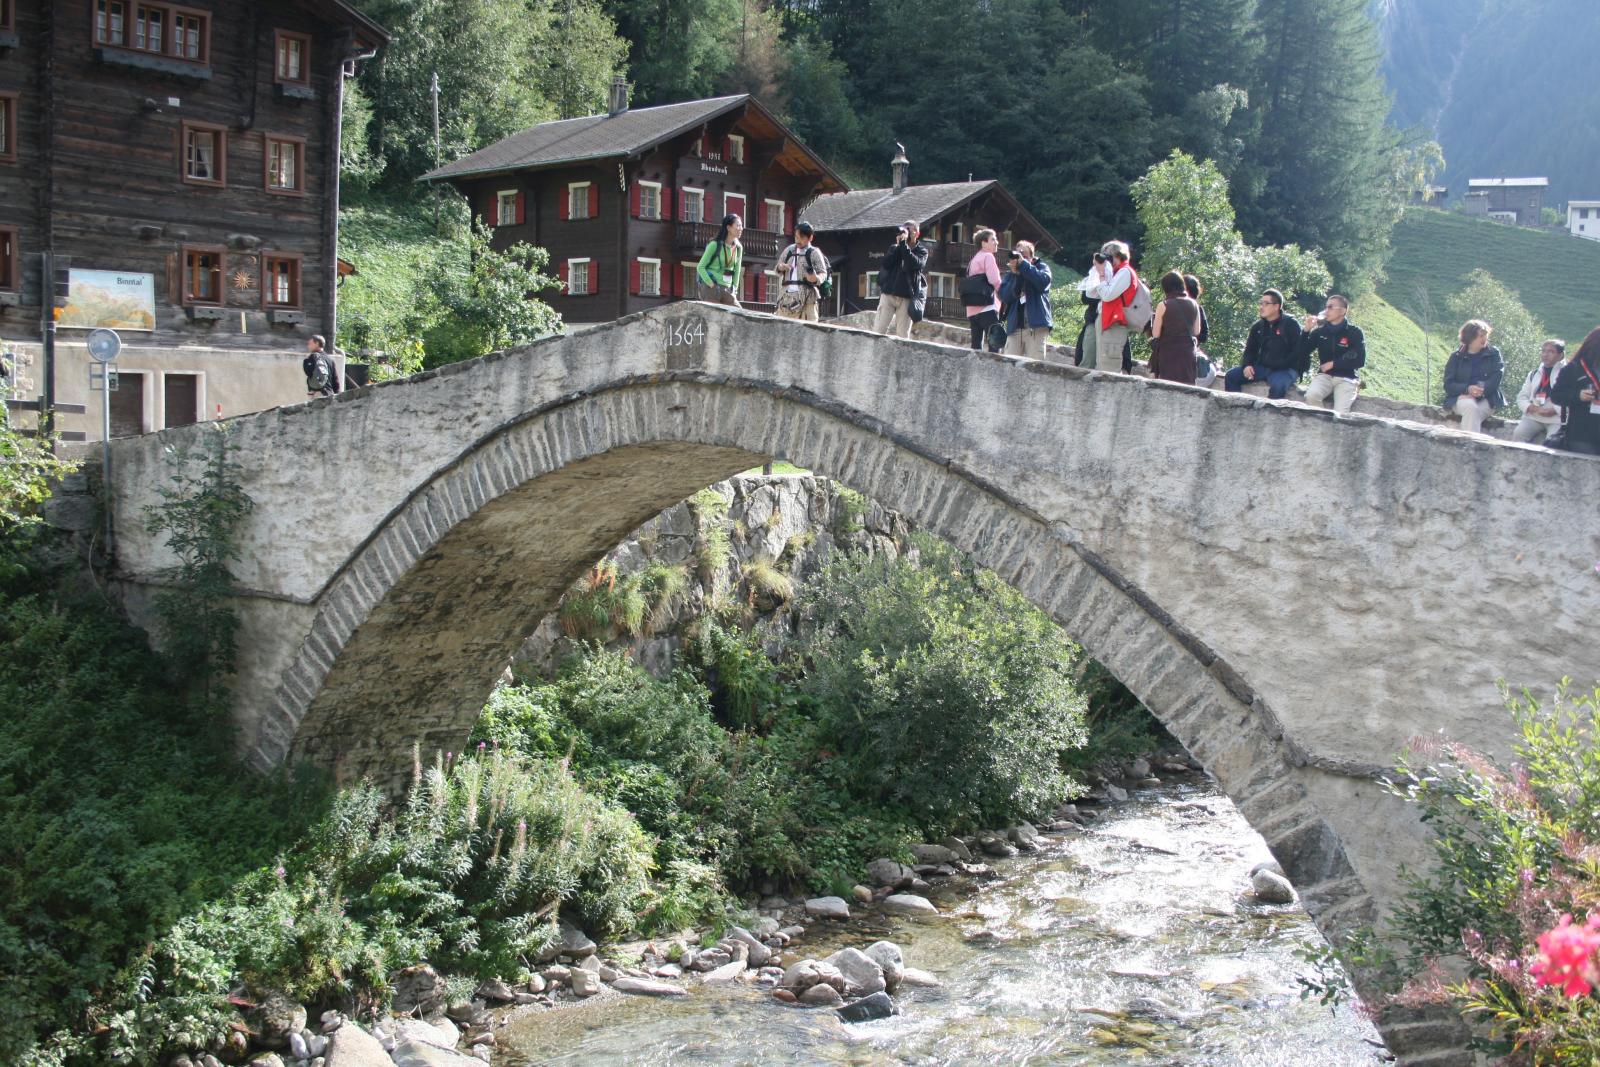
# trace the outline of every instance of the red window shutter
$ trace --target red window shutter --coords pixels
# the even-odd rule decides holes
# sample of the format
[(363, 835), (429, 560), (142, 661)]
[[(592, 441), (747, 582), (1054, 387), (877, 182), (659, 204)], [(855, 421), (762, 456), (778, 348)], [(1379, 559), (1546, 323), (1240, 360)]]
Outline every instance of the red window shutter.
[(483, 221), (489, 226), (498, 226), (498, 203), (496, 190), (487, 190), (484, 195), (482, 214)]
[(641, 265), (639, 260), (636, 258), (630, 262), (630, 293), (636, 296), (640, 294), (640, 279)]
[(767, 291), (768, 285), (768, 280), (764, 274), (756, 276), (756, 284), (757, 302), (766, 302), (769, 295)]
[(526, 223), (526, 192), (518, 190), (516, 200), (516, 221), (518, 225), (522, 225)]
[(591, 260), (588, 266), (588, 274), (589, 278), (588, 287), (588, 292), (591, 294), (599, 293), (600, 289), (598, 281), (599, 273), (599, 260)]
[(631, 184), (630, 197), (630, 213), (632, 217), (637, 218), (640, 216), (641, 187), (637, 181)]
[(672, 199), (669, 191), (663, 188), (659, 197), (662, 220), (669, 221), (673, 220)]
[(589, 218), (597, 218), (599, 214), (599, 188), (597, 184), (592, 184), (588, 187), (589, 199)]
[(568, 261), (562, 260), (558, 267), (558, 276), (561, 283), (561, 290), (564, 295), (568, 291), (569, 281), (569, 266)]
[(559, 208), (559, 219), (565, 221), (570, 219), (571, 190), (568, 188), (562, 191)]
[(725, 163), (731, 159), (731, 138), (724, 137), (722, 143), (722, 158)]
[(683, 190), (679, 190), (678, 196), (679, 206), (679, 216), (687, 221), (695, 221), (688, 218), (687, 196), (687, 192)]

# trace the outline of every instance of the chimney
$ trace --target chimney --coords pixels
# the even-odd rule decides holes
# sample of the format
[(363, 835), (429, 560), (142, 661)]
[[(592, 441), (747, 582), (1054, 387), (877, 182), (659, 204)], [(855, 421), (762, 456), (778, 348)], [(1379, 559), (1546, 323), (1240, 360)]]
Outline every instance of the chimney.
[(893, 175), (893, 194), (901, 194), (907, 187), (910, 162), (906, 156), (904, 145), (896, 142), (897, 153), (891, 164)]
[(627, 111), (629, 106), (629, 85), (623, 76), (618, 75), (613, 78), (608, 93), (608, 111), (610, 116), (615, 116)]

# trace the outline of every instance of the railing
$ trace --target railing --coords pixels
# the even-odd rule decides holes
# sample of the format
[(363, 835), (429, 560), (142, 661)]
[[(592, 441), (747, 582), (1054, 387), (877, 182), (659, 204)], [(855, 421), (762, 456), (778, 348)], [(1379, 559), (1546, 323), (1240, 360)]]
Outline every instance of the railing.
[[(674, 246), (678, 249), (699, 252), (715, 239), (720, 226), (714, 223), (677, 221), (674, 226)], [(769, 231), (746, 229), (740, 238), (746, 258), (774, 260), (783, 246), (783, 235)]]
[(936, 321), (959, 324), (966, 321), (965, 306), (959, 298), (939, 297), (929, 297), (926, 304), (925, 317)]

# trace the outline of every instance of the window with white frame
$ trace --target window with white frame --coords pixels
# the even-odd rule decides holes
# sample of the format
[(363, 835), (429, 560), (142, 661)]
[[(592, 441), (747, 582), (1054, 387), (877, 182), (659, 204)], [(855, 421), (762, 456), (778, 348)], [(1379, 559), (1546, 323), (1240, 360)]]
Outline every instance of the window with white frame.
[(865, 276), (866, 299), (877, 299), (880, 295), (877, 276), (876, 272), (868, 272)]
[(746, 162), (745, 151), (745, 137), (738, 135), (730, 135), (728, 139), (729, 144), (728, 163), (742, 164)]
[(698, 263), (689, 261), (680, 261), (680, 280), (679, 293), (687, 297), (693, 297), (697, 290), (698, 282), (697, 272)]
[(496, 226), (506, 226), (515, 225), (517, 221), (517, 190), (499, 190), (496, 194)]
[(951, 223), (949, 228), (950, 232), (949, 240), (953, 243), (964, 243), (966, 234), (965, 224), (960, 222)]
[(936, 244), (941, 241), (941, 225), (935, 222), (924, 236)]
[(640, 219), (657, 220), (661, 218), (661, 206), (662, 186), (660, 182), (639, 181), (639, 215)]
[(568, 183), (568, 219), (589, 219), (590, 192), (591, 182)]
[(749, 220), (746, 216), (746, 198), (744, 194), (728, 192), (724, 194), (724, 214), (737, 214), (748, 225)]
[(588, 258), (568, 259), (568, 295), (588, 295), (592, 292), (591, 285), (591, 260)]
[(683, 221), (698, 222), (705, 220), (705, 190), (689, 187), (682, 188), (683, 206), (681, 217)]
[(781, 275), (776, 271), (768, 270), (763, 272), (766, 290), (766, 302), (775, 303), (783, 290), (783, 283)]
[(639, 281), (638, 290), (640, 296), (661, 296), (661, 263), (660, 259), (640, 257), (638, 261), (639, 269)]
[(930, 272), (930, 296), (937, 298), (955, 298), (957, 291), (956, 278), (954, 274)]
[(785, 215), (786, 207), (784, 201), (768, 199), (764, 201), (767, 219), (767, 229), (774, 232), (782, 233), (786, 232), (785, 221)]

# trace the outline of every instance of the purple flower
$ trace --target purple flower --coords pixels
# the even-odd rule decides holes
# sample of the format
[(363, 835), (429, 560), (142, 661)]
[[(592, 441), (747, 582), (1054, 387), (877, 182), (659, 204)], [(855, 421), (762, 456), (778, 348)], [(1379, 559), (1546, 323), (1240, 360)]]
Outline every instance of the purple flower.
[(275, 876), (281, 881), (285, 879), (286, 875), (286, 870), (281, 864), (275, 868)]

